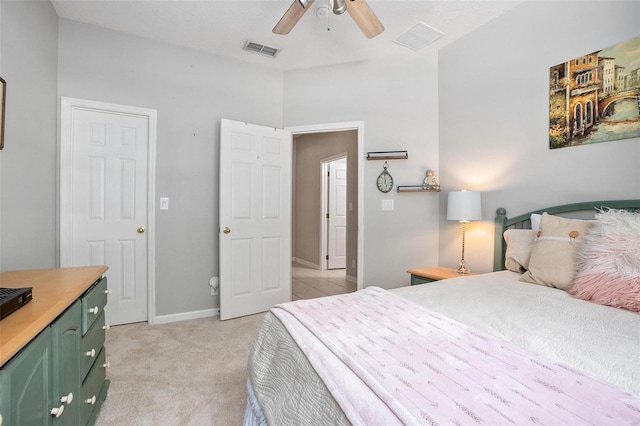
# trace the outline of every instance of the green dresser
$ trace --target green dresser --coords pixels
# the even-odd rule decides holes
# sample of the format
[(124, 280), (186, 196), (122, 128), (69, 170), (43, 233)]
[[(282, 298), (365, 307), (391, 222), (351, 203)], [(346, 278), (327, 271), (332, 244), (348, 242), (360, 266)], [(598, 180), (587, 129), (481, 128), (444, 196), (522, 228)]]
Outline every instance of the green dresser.
[[(32, 301), (3, 320), (3, 331), (0, 342), (5, 353), (17, 350), (14, 356), (4, 362), (0, 369), (0, 425), (38, 426), (85, 425), (94, 423), (109, 386), (105, 371), (106, 367), (104, 344), (105, 336), (104, 309), (107, 299), (107, 279), (100, 273), (96, 282), (60, 289), (61, 293), (70, 297), (70, 303), (63, 312), (53, 318), (41, 329), (37, 326), (37, 335), (15, 349), (13, 345), (22, 327), (26, 331), (34, 323), (41, 323), (58, 308), (59, 300), (47, 304), (45, 299), (55, 293), (56, 280), (46, 281), (46, 274), (41, 292), (37, 283), (27, 279), (25, 283), (34, 287)], [(2, 285), (13, 281), (6, 279)], [(82, 291), (78, 298), (77, 291)]]

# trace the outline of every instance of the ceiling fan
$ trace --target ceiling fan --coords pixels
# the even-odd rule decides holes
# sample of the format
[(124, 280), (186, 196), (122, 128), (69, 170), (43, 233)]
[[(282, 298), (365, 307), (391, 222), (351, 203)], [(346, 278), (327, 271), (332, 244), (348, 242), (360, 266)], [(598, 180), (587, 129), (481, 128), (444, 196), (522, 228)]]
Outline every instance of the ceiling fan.
[[(378, 35), (384, 31), (384, 27), (365, 0), (330, 0), (332, 4), (332, 10), (334, 14), (339, 15), (347, 11), (362, 31), (367, 38), (372, 38)], [(288, 34), (304, 14), (313, 4), (314, 0), (294, 0), (292, 4), (272, 30), (273, 33), (282, 35)]]

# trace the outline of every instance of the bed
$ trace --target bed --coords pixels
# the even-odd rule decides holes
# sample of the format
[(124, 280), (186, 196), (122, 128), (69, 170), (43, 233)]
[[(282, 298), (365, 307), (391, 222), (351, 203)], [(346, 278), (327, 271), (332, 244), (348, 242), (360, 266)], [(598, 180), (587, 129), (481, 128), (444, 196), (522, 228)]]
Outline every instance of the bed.
[(505, 209), (497, 210), (494, 273), (461, 277), (387, 291), (372, 286), (352, 294), (292, 302), (274, 307), (265, 317), (254, 339), (248, 363), (246, 425), (289, 425), (498, 424), (640, 424), (640, 224), (640, 200), (592, 202), (550, 207), (508, 219)]

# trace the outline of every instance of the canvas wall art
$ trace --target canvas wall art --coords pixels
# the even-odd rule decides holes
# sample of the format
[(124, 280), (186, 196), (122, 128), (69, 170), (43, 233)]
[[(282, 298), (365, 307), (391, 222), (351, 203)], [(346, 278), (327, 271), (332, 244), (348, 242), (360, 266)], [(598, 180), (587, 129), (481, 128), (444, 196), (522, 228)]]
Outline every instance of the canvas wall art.
[(552, 149), (640, 137), (640, 36), (604, 49), (593, 52), (550, 67), (549, 130), (549, 147)]

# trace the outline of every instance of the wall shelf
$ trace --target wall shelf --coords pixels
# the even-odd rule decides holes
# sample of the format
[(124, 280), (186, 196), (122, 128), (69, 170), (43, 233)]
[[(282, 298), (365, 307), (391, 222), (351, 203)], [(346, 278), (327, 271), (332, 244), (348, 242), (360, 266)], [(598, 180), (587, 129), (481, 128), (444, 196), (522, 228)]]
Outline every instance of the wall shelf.
[(397, 192), (440, 192), (440, 189), (427, 189), (425, 188), (421, 185), (401, 185), (397, 186)]
[(376, 152), (367, 152), (367, 160), (380, 160), (401, 159), (408, 159), (408, 151), (378, 151)]

